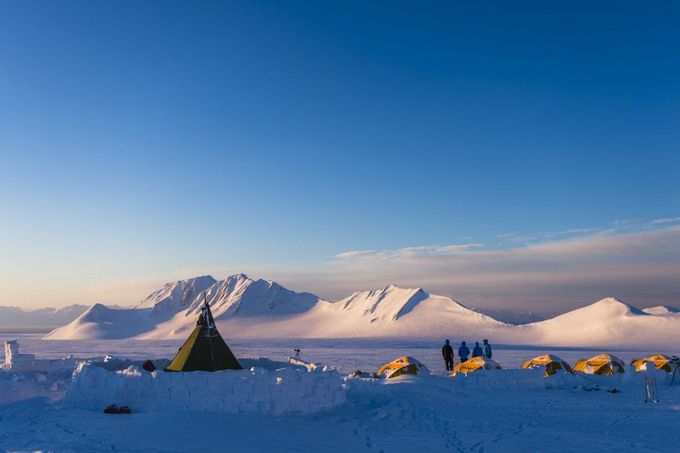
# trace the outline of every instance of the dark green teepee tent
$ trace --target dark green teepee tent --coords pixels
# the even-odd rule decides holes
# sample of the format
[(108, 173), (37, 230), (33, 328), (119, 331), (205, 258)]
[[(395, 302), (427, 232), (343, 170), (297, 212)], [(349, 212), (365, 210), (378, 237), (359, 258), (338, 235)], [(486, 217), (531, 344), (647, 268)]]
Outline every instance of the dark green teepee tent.
[(217, 330), (208, 302), (204, 300), (196, 327), (175, 356), (165, 369), (167, 371), (208, 371), (231, 370), (241, 370), (241, 366)]

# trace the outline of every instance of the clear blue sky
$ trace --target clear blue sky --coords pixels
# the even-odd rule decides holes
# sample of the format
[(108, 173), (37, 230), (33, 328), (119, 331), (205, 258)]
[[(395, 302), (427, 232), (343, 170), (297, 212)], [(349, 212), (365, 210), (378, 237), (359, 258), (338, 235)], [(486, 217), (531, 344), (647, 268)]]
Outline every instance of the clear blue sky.
[(97, 294), (76, 293), (107, 279), (172, 278), (184, 269), (269, 269), (283, 274), (290, 268), (313, 270), (346, 251), (399, 249), (412, 246), (481, 243), (484, 250), (503, 250), (514, 245), (498, 240), (498, 235), (603, 227), (622, 219), (649, 220), (680, 216), (680, 5), (676, 2), (383, 2), (154, 2), (0, 1), (0, 304), (92, 303)]

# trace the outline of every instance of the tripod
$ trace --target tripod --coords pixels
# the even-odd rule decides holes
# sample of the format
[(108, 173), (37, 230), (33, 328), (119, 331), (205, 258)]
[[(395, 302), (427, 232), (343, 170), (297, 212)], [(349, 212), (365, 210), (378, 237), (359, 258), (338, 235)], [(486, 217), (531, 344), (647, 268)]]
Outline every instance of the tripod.
[(672, 376), (670, 385), (672, 386), (676, 377), (676, 374), (680, 375), (680, 357), (674, 356), (672, 356), (671, 362), (674, 366), (674, 368)]

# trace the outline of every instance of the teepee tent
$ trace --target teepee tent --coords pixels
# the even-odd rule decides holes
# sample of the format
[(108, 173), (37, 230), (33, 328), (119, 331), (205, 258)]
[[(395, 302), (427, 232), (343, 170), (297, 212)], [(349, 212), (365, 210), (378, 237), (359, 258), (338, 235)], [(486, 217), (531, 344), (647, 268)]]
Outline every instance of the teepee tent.
[(181, 347), (176, 355), (164, 370), (168, 371), (208, 371), (231, 370), (241, 370), (241, 366), (217, 330), (209, 305), (205, 301), (195, 328), (189, 337)]

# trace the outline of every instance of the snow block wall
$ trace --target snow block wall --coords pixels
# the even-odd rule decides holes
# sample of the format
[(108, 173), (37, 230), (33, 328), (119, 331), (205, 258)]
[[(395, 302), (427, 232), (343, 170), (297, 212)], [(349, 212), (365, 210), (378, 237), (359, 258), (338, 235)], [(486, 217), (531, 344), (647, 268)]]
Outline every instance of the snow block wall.
[(76, 366), (77, 361), (74, 357), (70, 356), (60, 359), (38, 359), (32, 354), (23, 354), (19, 353), (19, 345), (16, 339), (9, 341), (5, 341), (4, 347), (5, 357), (5, 361), (1, 368), (7, 370), (22, 372), (57, 372), (71, 370)]
[(24, 372), (0, 371), (0, 404), (8, 403), (28, 398), (37, 397), (47, 397), (54, 401), (63, 398), (68, 386), (71, 371), (53, 372), (48, 373), (42, 372)]
[(504, 369), (480, 370), (466, 374), (460, 373), (452, 377), (453, 382), (460, 386), (468, 387), (476, 387), (484, 389), (541, 389), (546, 388), (551, 378), (546, 379), (542, 368), (534, 369)]
[(317, 370), (312, 372), (302, 369), (286, 368), (273, 371), (255, 368), (236, 371), (174, 373), (161, 371), (147, 372), (134, 366), (121, 371), (110, 371), (89, 362), (83, 362), (74, 370), (73, 381), (64, 400), (64, 405), (87, 410), (102, 411), (109, 405), (129, 406), (133, 412), (174, 410), (214, 411), (232, 413), (260, 413), (265, 414), (312, 413), (343, 404), (346, 400), (343, 381), (339, 373), (333, 370)]

